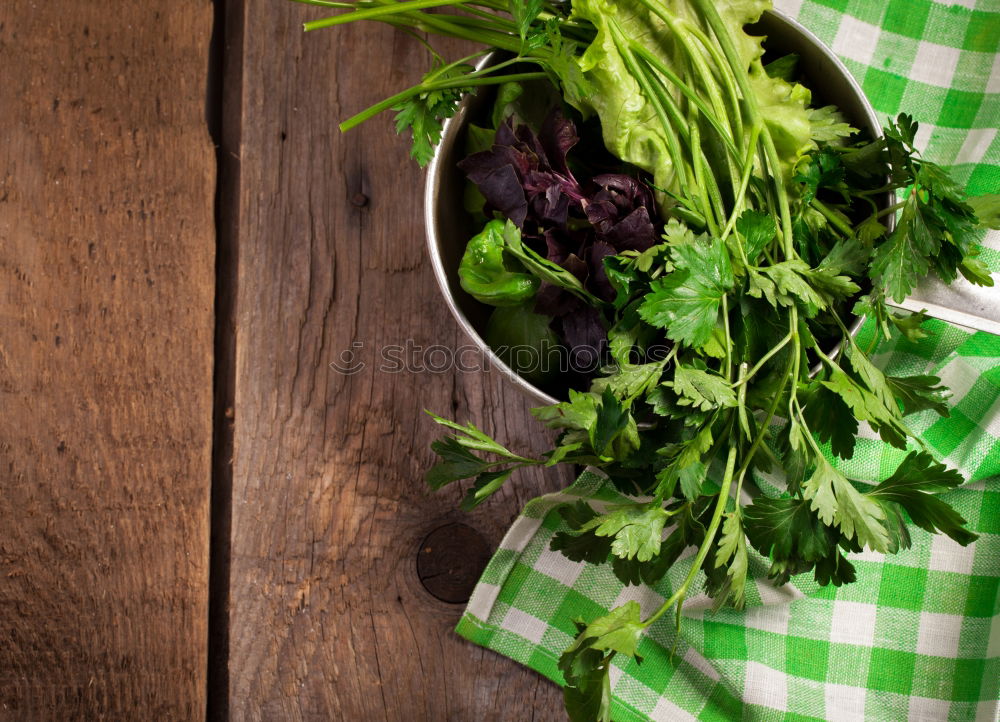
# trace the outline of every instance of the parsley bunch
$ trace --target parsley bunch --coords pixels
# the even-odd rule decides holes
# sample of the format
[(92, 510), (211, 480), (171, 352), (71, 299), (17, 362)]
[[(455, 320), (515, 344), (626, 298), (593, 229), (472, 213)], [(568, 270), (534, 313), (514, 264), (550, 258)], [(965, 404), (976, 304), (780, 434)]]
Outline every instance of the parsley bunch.
[[(519, 456), (473, 426), (433, 417), (452, 432), (432, 446), (440, 460), (426, 476), (433, 488), (472, 478), (463, 508), (476, 507), (522, 466), (565, 463), (598, 467), (633, 501), (599, 513), (582, 501), (559, 510), (569, 530), (555, 535), (551, 546), (573, 560), (609, 565), (621, 582), (653, 584), (662, 578), (688, 547), (696, 549), (688, 574), (662, 607), (644, 620), (633, 601), (596, 620), (578, 620), (578, 635), (561, 659), (567, 711), (574, 720), (609, 720), (609, 667), (614, 655), (634, 656), (643, 631), (672, 609), (679, 625), (682, 606), (700, 571), (717, 605), (743, 606), (751, 547), (770, 560), (769, 577), (780, 585), (796, 574), (811, 573), (819, 583), (840, 585), (856, 579), (847, 551), (895, 552), (910, 545), (908, 522), (966, 545), (974, 539), (961, 516), (936, 495), (962, 483), (961, 475), (942, 466), (908, 424), (907, 416), (926, 409), (947, 416), (947, 391), (935, 376), (889, 376), (876, 367), (850, 331), (855, 314), (875, 318), (879, 335), (920, 336), (923, 314), (896, 314), (886, 302), (903, 300), (925, 274), (992, 286), (990, 275), (976, 257), (980, 217), (996, 225), (997, 199), (968, 199), (941, 168), (920, 158), (913, 144), (917, 125), (905, 114), (888, 124), (881, 139), (864, 138), (832, 107), (812, 108), (810, 91), (797, 82), (794, 55), (763, 65), (761, 42), (743, 31), (762, 11), (758, 1), (573, 0), (572, 4), (535, 0), (423, 1), (313, 2), (352, 11), (306, 27), (365, 19), (481, 42), (515, 56), (483, 70), (434, 56), (434, 68), (421, 83), (343, 123), (345, 129), (386, 108), (398, 110), (398, 130), (412, 129), (414, 157), (425, 163), (461, 93), (482, 85), (547, 77), (576, 112), (599, 118), (607, 150), (649, 176), (664, 225), (658, 244), (603, 259), (612, 300), (582, 294), (580, 280), (531, 246), (514, 220), (490, 220), (496, 266), (563, 289), (590, 303), (604, 322), (611, 362), (585, 391), (571, 390), (567, 401), (532, 411), (541, 423), (559, 433), (551, 450), (538, 457)], [(908, 452), (894, 473), (879, 483), (847, 478), (829, 458), (852, 458), (860, 422), (865, 422), (888, 444)], [(755, 485), (765, 475), (786, 489), (778, 498), (765, 497)], [(502, 74), (516, 64), (537, 65), (538, 73)], [(453, 8), (449, 15), (425, 12), (441, 5)]]

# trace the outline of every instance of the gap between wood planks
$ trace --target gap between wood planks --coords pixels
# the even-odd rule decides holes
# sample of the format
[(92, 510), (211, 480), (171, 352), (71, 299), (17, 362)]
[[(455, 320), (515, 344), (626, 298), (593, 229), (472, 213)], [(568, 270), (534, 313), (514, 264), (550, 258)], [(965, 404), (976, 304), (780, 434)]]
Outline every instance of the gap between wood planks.
[(214, 20), (208, 62), (208, 78), (205, 109), (207, 125), (215, 146), (218, 173), (214, 212), (217, 238), (214, 349), (212, 471), (210, 506), (209, 603), (206, 720), (227, 720), (229, 716), (229, 614), (233, 469), (233, 449), (236, 335), (235, 308), (238, 272), (239, 202), (243, 37), (245, 7), (242, 0), (213, 0)]

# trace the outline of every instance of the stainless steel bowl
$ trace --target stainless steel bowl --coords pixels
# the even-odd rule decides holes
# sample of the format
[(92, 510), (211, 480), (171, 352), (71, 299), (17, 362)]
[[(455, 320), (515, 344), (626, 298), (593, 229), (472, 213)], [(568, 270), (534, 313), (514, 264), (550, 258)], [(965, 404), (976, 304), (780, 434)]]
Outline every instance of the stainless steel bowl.
[[(464, 177), (456, 165), (463, 157), (464, 131), (467, 121), (492, 101), (487, 94), (465, 97), (455, 116), (445, 123), (441, 141), (429, 166), (426, 180), (424, 210), (428, 248), (435, 274), (444, 299), (453, 316), (492, 368), (496, 369), (516, 386), (540, 404), (549, 405), (559, 401), (518, 375), (497, 356), (484, 341), (483, 335), (491, 308), (475, 300), (461, 288), (457, 271), (468, 240), (477, 229), (470, 227), (470, 220), (463, 206)], [(874, 137), (881, 136), (881, 127), (877, 116), (860, 87), (840, 60), (813, 34), (797, 22), (775, 11), (768, 11), (752, 29), (753, 34), (768, 36), (770, 48), (800, 55), (799, 68), (808, 80), (815, 105), (836, 104), (854, 126), (867, 131)], [(860, 318), (851, 330), (855, 332), (860, 325)]]

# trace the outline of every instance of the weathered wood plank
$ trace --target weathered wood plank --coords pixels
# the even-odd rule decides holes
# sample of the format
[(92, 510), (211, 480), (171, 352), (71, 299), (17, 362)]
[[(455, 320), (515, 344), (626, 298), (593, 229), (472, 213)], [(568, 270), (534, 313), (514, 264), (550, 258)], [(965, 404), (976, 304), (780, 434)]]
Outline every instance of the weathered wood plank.
[[(381, 351), (387, 344), (454, 347), (466, 342), (441, 301), (425, 254), (421, 210), (423, 173), (407, 158), (407, 142), (394, 138), (387, 115), (343, 136), (335, 122), (418, 80), (429, 59), (415, 40), (381, 25), (352, 26), (302, 35), (300, 24), (316, 10), (289, 3), (247, 0), (243, 40), (236, 382), (229, 647), (229, 703), (232, 719), (473, 720), (552, 720), (562, 718), (559, 690), (530, 671), (461, 640), (452, 631), (463, 605), (437, 600), (420, 584), (416, 564), (422, 541), (436, 528), (459, 521), (481, 533), (492, 550), (526, 500), (566, 480), (525, 473), (496, 500), (469, 515), (456, 511), (460, 489), (432, 496), (421, 479), (432, 458), (427, 445), (438, 434), (421, 411), (425, 408), (473, 420), (519, 449), (541, 447), (526, 401), (498, 378), (480, 374), (377, 371)], [(357, 358), (369, 366), (350, 376), (329, 367), (356, 343)]]
[(213, 320), (215, 159), (205, 123), (205, 88), (212, 10), (209, 0), (185, 0), (153, 6), (127, 2), (82, 3), (8, 0), (0, 9), (0, 334), (0, 720), (204, 719), (205, 700)]

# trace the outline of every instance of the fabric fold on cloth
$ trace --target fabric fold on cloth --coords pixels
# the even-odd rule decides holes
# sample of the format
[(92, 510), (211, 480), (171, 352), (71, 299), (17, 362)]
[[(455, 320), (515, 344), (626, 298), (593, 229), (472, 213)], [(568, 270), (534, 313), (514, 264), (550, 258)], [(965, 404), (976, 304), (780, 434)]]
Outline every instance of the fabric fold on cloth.
[[(929, 321), (930, 337), (915, 343), (897, 339), (882, 344), (874, 358), (881, 368), (896, 375), (934, 373), (953, 391), (948, 419), (928, 411), (910, 416), (907, 421), (945, 464), (960, 470), (971, 481), (944, 496), (981, 538), (967, 547), (913, 527), (911, 548), (895, 555), (851, 554), (858, 581), (842, 587), (820, 587), (805, 574), (778, 589), (765, 580), (767, 562), (754, 553), (745, 610), (712, 612), (703, 594), (687, 600), (679, 640), (666, 617), (650, 628), (638, 651), (645, 661), (618, 660), (612, 672), (614, 721), (709, 719), (728, 720), (1000, 720), (1000, 337)], [(921, 124), (916, 141), (925, 158), (946, 166), (971, 195), (1000, 192), (1000, 0), (776, 0), (775, 7), (801, 22), (841, 57), (883, 119), (907, 111)], [(548, 548), (552, 535), (565, 528), (555, 506), (582, 498), (599, 507), (623, 500), (602, 474), (588, 469), (566, 490), (531, 501), (516, 520), (483, 575), (456, 630), (467, 639), (520, 662), (561, 684), (557, 660), (575, 634), (573, 618), (592, 619), (634, 599), (648, 615), (676, 588), (690, 567), (693, 550), (654, 588), (622, 585), (608, 567), (575, 563)], [(863, 424), (854, 459), (837, 466), (855, 479), (884, 479), (905, 455), (885, 445)], [(1000, 269), (1000, 232), (984, 233), (982, 259), (995, 275)], [(757, 477), (763, 494), (781, 493), (780, 479)], [(869, 324), (860, 332), (863, 344), (873, 333)]]

